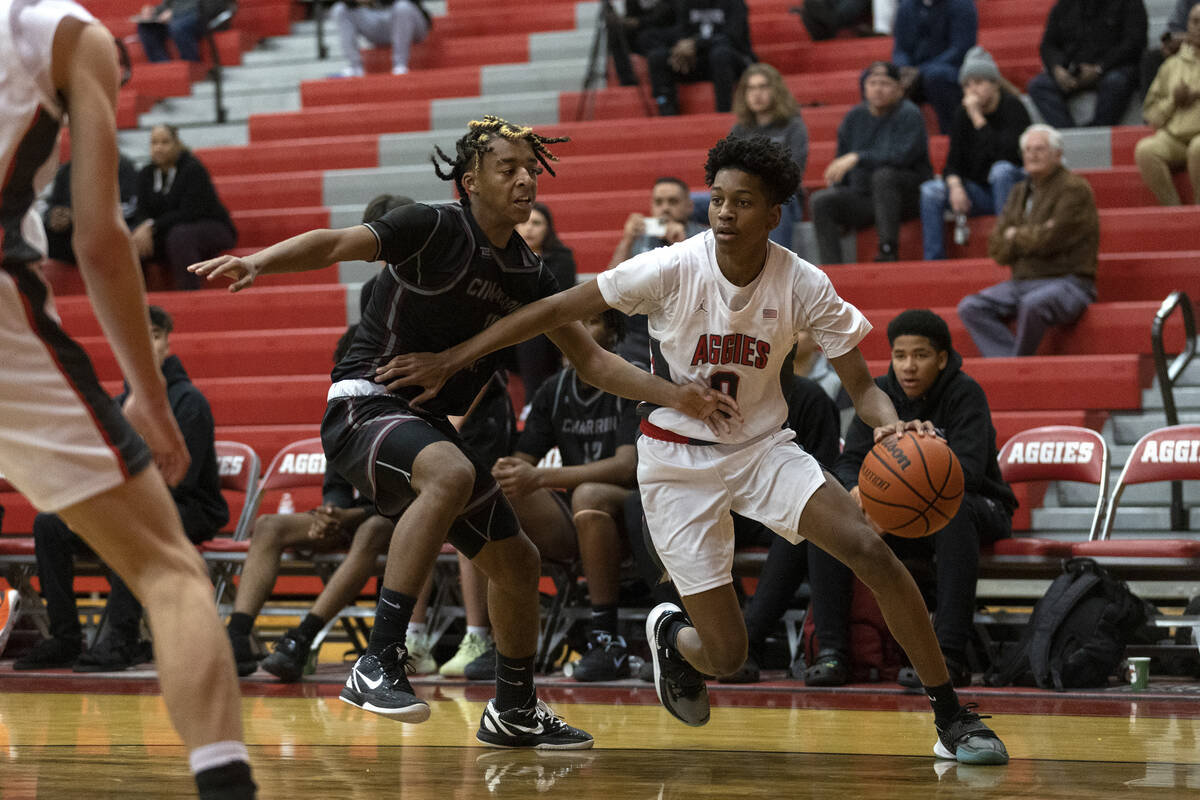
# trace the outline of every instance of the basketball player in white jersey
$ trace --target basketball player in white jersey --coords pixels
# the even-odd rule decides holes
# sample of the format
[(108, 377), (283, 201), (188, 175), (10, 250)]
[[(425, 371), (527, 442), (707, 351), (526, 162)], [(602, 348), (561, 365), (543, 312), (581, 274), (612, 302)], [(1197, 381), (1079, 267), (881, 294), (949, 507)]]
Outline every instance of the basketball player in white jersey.
[(649, 316), (653, 371), (677, 383), (702, 382), (733, 395), (741, 412), (718, 432), (669, 408), (654, 408), (642, 422), (638, 474), (650, 534), (662, 562), (683, 599), (687, 614), (671, 603), (655, 607), (647, 621), (659, 698), (670, 712), (688, 725), (703, 725), (710, 716), (704, 676), (731, 674), (744, 663), (747, 633), (732, 582), (733, 532), (730, 510), (758, 521), (793, 543), (806, 538), (846, 563), (875, 593), (888, 625), (911, 659), (934, 706), (937, 756), (977, 764), (1004, 764), (1009, 758), (1002, 742), (955, 693), (917, 586), (841, 485), (792, 441), (794, 434), (783, 427), (787, 411), (780, 383), (780, 365), (802, 329), (811, 331), (837, 371), (860, 417), (874, 425), (877, 441), (908, 428), (932, 436), (931, 422), (901, 423), (889, 398), (874, 384), (858, 345), (871, 328), (859, 311), (838, 297), (825, 273), (767, 239), (780, 218), (780, 204), (793, 195), (801, 177), (786, 150), (761, 137), (722, 140), (707, 154), (706, 181), (711, 188), (710, 231), (630, 259), (591, 282), (531, 304), (444, 353), (397, 356), (376, 377), (390, 388), (416, 384), (427, 388), (419, 403), (458, 370), (484, 354), (611, 307)]
[[(0, 295), (0, 472), (40, 510), (59, 514), (123, 578), (145, 606), (155, 641), (155, 654), (167, 709), (187, 749), (201, 799), (244, 800), (256, 796), (242, 735), (239, 698), (231, 650), (216, 615), (211, 586), (200, 558), (186, 538), (166, 485), (184, 477), (190, 458), (167, 401), (163, 377), (152, 351), (142, 276), (119, 205), (115, 113), (120, 76), (115, 40), (87, 11), (70, 0), (0, 0)], [(103, 392), (85, 352), (62, 331), (49, 289), (37, 269), (46, 245), (39, 218), (31, 209), (36, 193), (53, 176), (63, 115), (69, 120), (73, 152), (72, 195), (75, 212), (74, 245), (92, 306), (130, 386), (130, 398), (122, 410)]]

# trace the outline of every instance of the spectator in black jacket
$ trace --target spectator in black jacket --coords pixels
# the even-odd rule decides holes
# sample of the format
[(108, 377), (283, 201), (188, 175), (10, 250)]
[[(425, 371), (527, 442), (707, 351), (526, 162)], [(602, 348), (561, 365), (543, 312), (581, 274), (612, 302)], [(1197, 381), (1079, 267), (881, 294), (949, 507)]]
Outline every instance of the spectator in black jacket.
[[(40, 642), (30, 653), (13, 663), (17, 671), (74, 665), (77, 672), (120, 671), (145, 660), (140, 641), (141, 605), (118, 575), (109, 571), (110, 592), (105, 610), (104, 623), (89, 651), (82, 653), (82, 634), (74, 592), (74, 554), (94, 555), (87, 546), (56, 514), (38, 513), (33, 524), (38, 574), (49, 617), (51, 638)], [(167, 394), (174, 415), (188, 447), (191, 462), (184, 479), (170, 490), (187, 536), (195, 544), (212, 538), (229, 520), (229, 509), (221, 491), (214, 442), (214, 422), (207, 399), (192, 383), (177, 356), (171, 355), (169, 337), (174, 325), (171, 316), (160, 307), (149, 306), (149, 321), (153, 346), (167, 384)], [(128, 396), (127, 392), (114, 399), (122, 406)]]
[[(72, 242), (74, 219), (71, 206), (70, 175), (71, 165), (69, 161), (59, 167), (54, 179), (43, 218), (48, 244), (47, 256), (71, 264), (77, 263)], [(137, 213), (137, 191), (138, 171), (133, 162), (123, 155), (119, 155), (118, 175), (121, 209), (127, 226), (132, 230), (139, 220)]]
[[(893, 358), (887, 375), (875, 380), (895, 405), (902, 420), (928, 419), (940, 430), (962, 466), (966, 492), (959, 511), (943, 530), (922, 539), (903, 539), (888, 535), (886, 540), (902, 559), (932, 557), (936, 576), (935, 631), (954, 685), (966, 685), (970, 680), (965, 654), (973, 618), (980, 546), (1011, 535), (1011, 515), (1017, 504), (1014, 494), (1000, 476), (995, 431), (984, 390), (962, 370), (962, 357), (953, 350), (948, 326), (942, 318), (925, 309), (905, 311), (892, 320), (887, 331)], [(807, 685), (830, 686), (845, 684), (849, 676), (848, 619), (852, 589), (852, 572), (823, 551), (810, 545), (809, 572), (816, 635), (822, 649), (804, 676)], [(863, 459), (874, 445), (872, 428), (856, 416), (847, 432), (844, 449), (836, 464), (835, 475), (858, 501), (858, 477)], [(905, 686), (918, 688), (922, 685), (911, 668), (904, 669), (898, 679)]]
[(625, 0), (623, 11), (619, 11), (610, 4), (605, 5), (605, 18), (608, 50), (621, 86), (638, 86), (638, 78), (632, 65), (631, 54), (645, 55), (643, 36), (645, 31), (669, 26), (673, 17), (673, 9), (669, 0)]
[(747, 10), (744, 0), (675, 0), (673, 18), (668, 26), (646, 29), (641, 38), (646, 57), (651, 86), (660, 114), (666, 117), (679, 114), (676, 86), (678, 81), (692, 82), (706, 80), (713, 81), (717, 112), (731, 111), (734, 88), (744, 68), (755, 61), (750, 42)]
[(956, 227), (961, 226), (964, 238), (958, 244), (965, 244), (965, 217), (997, 214), (1004, 206), (1011, 188), (1025, 177), (1019, 145), (1020, 134), (1030, 125), (1029, 115), (1021, 100), (1004, 89), (996, 63), (983, 48), (977, 46), (970, 51), (960, 71), (960, 79), (965, 89), (962, 101), (955, 114), (949, 137), (949, 152), (942, 179), (933, 179), (921, 184), (921, 214), (925, 260), (945, 259), (944, 214), (948, 208), (956, 217)]
[(133, 241), (141, 258), (162, 260), (168, 268), (178, 289), (197, 289), (204, 281), (186, 270), (187, 265), (216, 256), (236, 245), (236, 231), (228, 211), (221, 202), (205, 166), (182, 144), (175, 126), (160, 124), (151, 129), (151, 162), (138, 173), (137, 214), (143, 221), (132, 231)]
[(1120, 122), (1138, 85), (1140, 59), (1146, 44), (1148, 28), (1147, 15), (1143, 0), (1060, 0), (1051, 8), (1039, 51), (1045, 70), (1030, 81), (1027, 91), (1046, 123), (1059, 129), (1076, 127), (1082, 123), (1074, 119), (1067, 102), (1076, 93), (1089, 90), (1098, 92), (1092, 119), (1083, 126), (1112, 126)]
[(901, 82), (908, 96), (915, 102), (928, 101), (938, 117), (940, 131), (948, 134), (954, 113), (962, 98), (958, 74), (967, 51), (976, 44), (978, 21), (974, 0), (904, 0), (899, 6), (895, 15), (893, 61), (901, 69)]
[(840, 240), (842, 229), (857, 230), (875, 224), (878, 238), (876, 261), (898, 261), (897, 244), (901, 220), (917, 215), (920, 184), (932, 176), (925, 125), (921, 113), (912, 102), (903, 98), (899, 69), (891, 62), (875, 62), (862, 73), (860, 84), (864, 101), (849, 111), (839, 126), (837, 140), (837, 157), (824, 172), (828, 188), (816, 192), (810, 201), (821, 262), (826, 265), (842, 263)]

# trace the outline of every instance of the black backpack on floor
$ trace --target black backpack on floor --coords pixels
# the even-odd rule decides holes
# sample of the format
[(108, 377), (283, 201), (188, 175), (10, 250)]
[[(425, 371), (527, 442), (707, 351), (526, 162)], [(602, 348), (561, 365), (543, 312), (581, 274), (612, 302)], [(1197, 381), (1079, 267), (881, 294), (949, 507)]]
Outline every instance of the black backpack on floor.
[(990, 686), (1029, 685), (1061, 691), (1068, 688), (1100, 687), (1106, 685), (1124, 657), (1125, 650), (1154, 609), (1132, 593), (1125, 582), (1114, 578), (1091, 558), (1074, 558), (1064, 562), (1064, 570), (1037, 603), (1016, 647), (995, 667), (984, 676), (985, 683)]

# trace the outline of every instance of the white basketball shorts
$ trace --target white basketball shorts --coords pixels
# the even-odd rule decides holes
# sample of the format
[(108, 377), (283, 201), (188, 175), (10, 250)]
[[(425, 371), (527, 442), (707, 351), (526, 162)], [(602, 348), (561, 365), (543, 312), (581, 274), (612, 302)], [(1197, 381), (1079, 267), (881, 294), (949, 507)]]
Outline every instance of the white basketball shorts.
[(800, 543), (799, 520), (809, 498), (826, 482), (825, 474), (816, 460), (793, 442), (796, 433), (786, 428), (744, 444), (691, 445), (674, 443), (643, 436), (638, 439), (638, 480), (650, 536), (664, 567), (681, 595), (695, 594), (730, 583), (735, 546), (731, 510), (759, 522), (791, 543)]

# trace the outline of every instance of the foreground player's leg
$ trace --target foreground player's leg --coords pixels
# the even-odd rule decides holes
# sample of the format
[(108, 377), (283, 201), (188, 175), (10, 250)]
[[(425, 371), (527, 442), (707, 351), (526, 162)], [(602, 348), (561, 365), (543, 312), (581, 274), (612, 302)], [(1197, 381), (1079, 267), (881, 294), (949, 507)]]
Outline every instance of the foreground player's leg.
[(732, 584), (725, 585), (683, 597), (686, 615), (673, 603), (663, 603), (653, 609), (647, 619), (647, 637), (652, 646), (656, 690), (660, 700), (671, 713), (686, 724), (697, 726), (707, 723), (709, 718), (709, 700), (703, 677), (730, 674), (741, 666), (747, 655), (747, 634), (743, 616)]
[(475, 478), (474, 468), (460, 450), (449, 442), (436, 442), (423, 448), (413, 460), (411, 486), (417, 495), (402, 515), (392, 535), (380, 601), (366, 652), (355, 663), (340, 696), (343, 701), (372, 712), (410, 723), (422, 722), (429, 717), (429, 705), (416, 696), (407, 677), (409, 656), (405, 646), (407, 630), (420, 591), (433, 567), (450, 527), (470, 498)]
[(814, 494), (803, 510), (799, 530), (815, 544), (843, 562), (872, 590), (890, 630), (907, 654), (922, 682), (933, 707), (939, 739), (934, 749), (937, 756), (977, 764), (1002, 764), (1008, 762), (1008, 754), (999, 737), (984, 724), (972, 705), (962, 706), (955, 692), (921, 594), (911, 575), (883, 540), (871, 530), (856, 503), (832, 476), (827, 476), (827, 483)]
[(216, 614), (211, 584), (193, 545), (185, 538), (175, 506), (157, 470), (149, 467), (123, 485), (60, 511), (64, 520), (85, 539), (103, 561), (117, 571), (144, 605), (155, 642), (155, 655), (164, 699), (172, 721), (189, 750), (201, 797), (228, 800), (255, 797), (242, 733), (239, 696), (230, 646)]
[[(488, 576), (489, 609), (497, 651), (496, 680), (497, 693), (484, 710), (477, 739), (488, 746), (545, 749), (585, 749), (593, 746), (591, 735), (565, 724), (544, 702), (537, 699), (534, 683), (534, 663), (537, 646), (539, 611), (538, 587), (540, 563), (538, 550), (524, 533), (487, 543), (474, 558), (473, 563)], [(506, 501), (498, 498), (498, 511), (513, 514)]]

